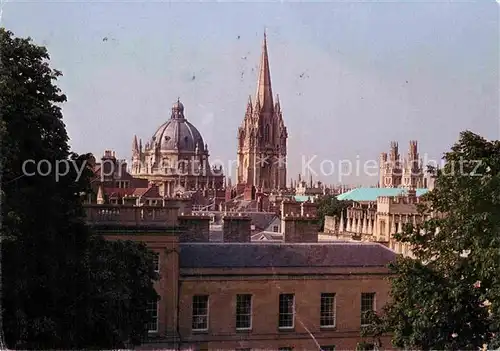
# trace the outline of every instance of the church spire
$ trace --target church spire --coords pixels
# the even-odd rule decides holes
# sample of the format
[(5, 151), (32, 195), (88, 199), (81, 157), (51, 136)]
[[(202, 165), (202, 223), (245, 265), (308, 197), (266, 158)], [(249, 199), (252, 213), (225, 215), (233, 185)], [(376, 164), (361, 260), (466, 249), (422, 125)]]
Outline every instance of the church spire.
[(138, 144), (137, 137), (135, 134), (134, 137), (132, 147), (132, 153), (134, 154), (139, 152), (139, 148)]
[(256, 100), (260, 102), (260, 105), (263, 112), (271, 112), (273, 108), (273, 98), (271, 84), (271, 80), (267, 47), (267, 40), (266, 33), (264, 30), (264, 35), (260, 65), (258, 81), (257, 87)]

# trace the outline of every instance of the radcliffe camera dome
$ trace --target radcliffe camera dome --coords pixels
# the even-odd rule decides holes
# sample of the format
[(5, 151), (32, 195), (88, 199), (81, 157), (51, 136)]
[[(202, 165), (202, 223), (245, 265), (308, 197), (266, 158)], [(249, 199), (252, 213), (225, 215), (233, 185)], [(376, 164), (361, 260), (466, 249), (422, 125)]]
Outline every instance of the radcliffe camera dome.
[(150, 145), (153, 146), (159, 143), (160, 151), (181, 151), (194, 152), (197, 146), (198, 148), (198, 152), (205, 152), (205, 145), (202, 137), (199, 131), (185, 118), (184, 111), (184, 106), (179, 100), (173, 104), (172, 109), (171, 118), (165, 123), (160, 126), (153, 136)]

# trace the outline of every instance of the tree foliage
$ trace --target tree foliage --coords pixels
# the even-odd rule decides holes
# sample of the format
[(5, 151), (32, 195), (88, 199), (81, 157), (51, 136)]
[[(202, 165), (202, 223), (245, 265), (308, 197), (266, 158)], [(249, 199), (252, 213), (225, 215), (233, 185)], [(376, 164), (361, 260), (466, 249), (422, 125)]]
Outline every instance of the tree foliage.
[(342, 211), (350, 205), (349, 201), (338, 200), (336, 196), (331, 195), (327, 195), (320, 198), (318, 202), (318, 207), (317, 212), (319, 220), (320, 227), (320, 231), (323, 231), (324, 229), (325, 216), (335, 216), (339, 217)]
[(151, 256), (143, 245), (131, 243), (112, 243), (90, 233), (83, 219), (82, 194), (90, 191), (89, 168), (79, 178), (74, 167), (69, 167), (68, 174), (57, 179), (53, 171), (46, 176), (36, 173), (30, 176), (25, 171), (33, 172), (37, 168), (23, 169), (24, 162), (30, 160), (35, 164), (46, 159), (53, 167), (58, 160), (69, 160), (78, 167), (85, 166), (89, 156), (71, 153), (60, 106), (67, 98), (54, 83), (62, 73), (50, 68), (48, 50), (32, 43), (30, 39), (15, 38), (11, 32), (0, 28), (0, 172), (2, 176), (2, 287), (3, 327), (8, 348), (36, 349), (77, 348), (107, 348), (122, 347), (126, 341), (136, 341), (144, 335), (147, 318), (144, 312), (147, 300), (155, 296), (152, 279), (156, 278)]
[(391, 266), (394, 276), (392, 280), (391, 303), (387, 305), (378, 323), (378, 329), (393, 333), (393, 342), (396, 347), (427, 350), (434, 349), (457, 350), (462, 349), (476, 349), (488, 342), (490, 347), (497, 347), (500, 296), (500, 142), (487, 140), (469, 131), (461, 133), (458, 142), (444, 155), (445, 165), (441, 169), (429, 168), (435, 178), (435, 188), (424, 196), (425, 202), (419, 209), (422, 214), (433, 215), (431, 218), (416, 226), (408, 225), (403, 232), (395, 236), (398, 240), (412, 245), (415, 259), (401, 258)]

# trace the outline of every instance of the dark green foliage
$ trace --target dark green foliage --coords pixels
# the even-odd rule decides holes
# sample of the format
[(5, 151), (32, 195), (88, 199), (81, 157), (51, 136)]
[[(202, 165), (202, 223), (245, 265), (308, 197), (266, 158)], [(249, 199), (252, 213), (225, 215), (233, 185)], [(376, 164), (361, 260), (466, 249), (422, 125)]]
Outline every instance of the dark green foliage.
[[(431, 169), (436, 178), (435, 189), (424, 196), (428, 202), (419, 209), (423, 213), (438, 213), (442, 214), (416, 227), (410, 226), (396, 236), (398, 240), (412, 244), (417, 259), (401, 258), (391, 267), (395, 275), (392, 281), (392, 303), (388, 305), (380, 319), (374, 323), (379, 329), (393, 333), (393, 342), (396, 347), (425, 350), (436, 349), (456, 350), (477, 349), (487, 342), (490, 347), (498, 347), (500, 289), (500, 142), (486, 140), (470, 132), (462, 132), (459, 140), (445, 156), (446, 164), (442, 169)], [(365, 334), (375, 334), (372, 329)]]
[[(154, 294), (151, 278), (155, 278), (151, 258), (142, 246), (131, 243), (107, 243), (101, 238), (92, 236), (83, 220), (82, 195), (90, 191), (90, 170), (86, 168), (82, 177), (78, 177), (75, 167), (70, 167), (68, 174), (56, 179), (54, 172), (45, 177), (38, 174), (30, 176), (23, 174), (23, 163), (28, 160), (48, 160), (53, 166), (57, 160), (72, 160), (78, 168), (85, 164), (89, 156), (71, 154), (59, 104), (67, 99), (53, 83), (61, 73), (49, 68), (47, 49), (32, 44), (30, 39), (17, 39), (8, 31), (0, 28), (0, 162), (2, 178), (2, 291), (3, 327), (8, 348), (37, 349), (105, 348), (122, 347), (124, 341), (136, 340), (144, 335), (144, 325), (147, 319), (143, 313), (146, 301)], [(30, 173), (36, 168), (31, 166)]]
[(93, 318), (92, 333), (86, 337), (101, 340), (108, 340), (108, 348), (120, 346), (124, 340), (133, 345), (138, 345), (148, 336), (143, 322), (148, 320), (148, 315), (146, 311), (148, 301), (156, 300), (158, 296), (152, 287), (152, 277), (156, 277), (153, 265), (153, 257), (152, 252), (148, 250), (144, 244), (140, 244), (130, 241), (106, 241), (99, 237), (93, 237), (91, 243), (91, 251), (90, 263), (92, 275), (89, 284), (91, 291), (91, 307), (90, 314)]
[(318, 216), (320, 227), (320, 231), (323, 231), (324, 229), (325, 216), (335, 216), (339, 217), (342, 211), (348, 207), (352, 203), (348, 201), (342, 201), (337, 199), (336, 196), (331, 195), (327, 195), (320, 198), (318, 202)]

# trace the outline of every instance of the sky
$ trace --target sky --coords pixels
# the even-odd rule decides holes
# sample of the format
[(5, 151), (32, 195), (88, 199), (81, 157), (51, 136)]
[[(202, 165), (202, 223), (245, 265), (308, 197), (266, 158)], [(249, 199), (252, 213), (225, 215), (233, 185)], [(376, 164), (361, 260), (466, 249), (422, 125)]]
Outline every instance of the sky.
[[(119, 158), (130, 159), (133, 136), (137, 135), (145, 144), (160, 125), (170, 118), (171, 105), (179, 98), (184, 103), (186, 118), (198, 128), (208, 146), (212, 162), (220, 162), (226, 167), (236, 158), (237, 130), (243, 119), (249, 95), (255, 96), (258, 66), (264, 29), (267, 33), (273, 92), (279, 94), (283, 115), (288, 131), (288, 178), (297, 178), (297, 174), (312, 171), (315, 179), (328, 183), (375, 184), (379, 179), (355, 166), (370, 160), (378, 160), (380, 153), (388, 150), (390, 141), (399, 141), (400, 153), (407, 154), (409, 140), (418, 140), (420, 155), (425, 160), (438, 160), (457, 140), (461, 131), (468, 129), (489, 139), (500, 139), (499, 102), (499, 5), (494, 1), (462, 2), (401, 1), (241, 2), (79, 1), (4, 1), (2, 25), (21, 37), (30, 36), (36, 44), (46, 46), (50, 54), (52, 67), (62, 71), (64, 75), (57, 83), (69, 98), (62, 108), (73, 151), (80, 153), (92, 152), (100, 158), (105, 150), (114, 150)], [(347, 162), (355, 164), (349, 175), (342, 174), (338, 167)], [(234, 168), (225, 172), (234, 179)]]

